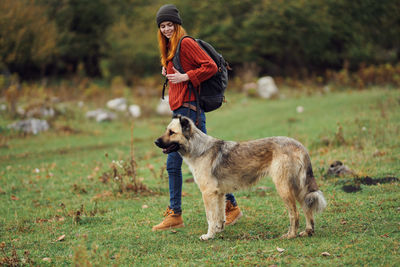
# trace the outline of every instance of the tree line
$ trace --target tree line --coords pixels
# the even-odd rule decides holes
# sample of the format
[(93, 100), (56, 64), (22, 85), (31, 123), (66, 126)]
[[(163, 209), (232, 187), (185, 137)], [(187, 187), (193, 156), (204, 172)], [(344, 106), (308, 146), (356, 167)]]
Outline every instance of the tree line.
[[(367, 0), (359, 1), (337, 0), (205, 0), (176, 0), (170, 2), (176, 5), (180, 11), (184, 27), (190, 35), (206, 40), (221, 52), (237, 73), (241, 70), (250, 68), (258, 74), (304, 77), (314, 74), (322, 74), (329, 70), (340, 70), (345, 65), (351, 70), (357, 70), (361, 64), (397, 63), (400, 58), (400, 0)], [(90, 77), (110, 78), (114, 76), (122, 76), (127, 81), (159, 73), (160, 69), (159, 56), (156, 35), (157, 28), (155, 16), (158, 9), (166, 1), (154, 0), (0, 0), (0, 72), (5, 73), (17, 73), (22, 79), (35, 79), (50, 76), (63, 78), (80, 73)]]

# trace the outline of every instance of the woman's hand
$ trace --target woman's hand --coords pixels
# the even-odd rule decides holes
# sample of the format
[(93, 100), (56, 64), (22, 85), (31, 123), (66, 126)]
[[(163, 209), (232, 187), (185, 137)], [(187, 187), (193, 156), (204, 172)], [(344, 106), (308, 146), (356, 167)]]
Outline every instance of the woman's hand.
[(181, 73), (173, 67), (174, 74), (167, 74), (166, 76), (170, 82), (174, 84), (184, 82), (189, 80), (189, 76), (185, 73), (183, 74)]
[(164, 77), (165, 76), (167, 75), (166, 70), (166, 69), (163, 65), (161, 73)]

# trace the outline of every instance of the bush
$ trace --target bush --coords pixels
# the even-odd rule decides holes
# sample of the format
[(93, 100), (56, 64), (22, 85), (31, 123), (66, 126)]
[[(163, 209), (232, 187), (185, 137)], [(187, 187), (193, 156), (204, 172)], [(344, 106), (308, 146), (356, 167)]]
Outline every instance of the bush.
[(372, 86), (376, 85), (383, 86), (389, 86), (400, 87), (400, 64), (394, 65), (388, 64), (372, 65), (368, 65), (362, 64), (358, 70), (354, 72), (350, 72), (347, 67), (342, 70), (338, 72), (331, 71), (327, 71), (326, 75), (328, 83), (338, 87), (355, 87), (359, 89), (363, 89)]

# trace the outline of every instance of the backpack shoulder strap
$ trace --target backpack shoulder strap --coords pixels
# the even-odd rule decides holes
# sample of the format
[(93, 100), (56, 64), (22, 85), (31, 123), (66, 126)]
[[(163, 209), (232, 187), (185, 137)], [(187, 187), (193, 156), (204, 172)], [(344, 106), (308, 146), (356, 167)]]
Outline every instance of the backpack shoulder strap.
[[(181, 73), (185, 73), (185, 72), (182, 67), (180, 57), (180, 53), (181, 43), (184, 38), (190, 38), (197, 42), (198, 41), (194, 38), (190, 36), (187, 35), (182, 37), (179, 41), (175, 54), (172, 60), (173, 66)], [(195, 95), (196, 101), (196, 121), (195, 123), (197, 127), (199, 126), (200, 114), (199, 94), (190, 81), (189, 81), (188, 85), (189, 99), (192, 91)], [(190, 110), (187, 111), (190, 112)]]
[(168, 80), (166, 77), (164, 84), (163, 83), (162, 96), (162, 100), (164, 100), (165, 92), (165, 90), (168, 85)]
[(190, 38), (196, 41), (193, 37), (186, 35), (180, 39), (174, 56), (172, 60), (173, 66), (181, 73), (185, 73), (185, 72), (182, 67), (180, 57), (180, 53), (181, 43), (184, 38)]

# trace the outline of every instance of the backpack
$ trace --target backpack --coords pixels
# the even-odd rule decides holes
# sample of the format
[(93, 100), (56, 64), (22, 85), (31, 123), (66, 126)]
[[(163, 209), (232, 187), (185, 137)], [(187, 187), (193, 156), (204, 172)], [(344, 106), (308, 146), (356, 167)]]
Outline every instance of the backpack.
[[(195, 39), (189, 36), (183, 36), (180, 40), (177, 47), (176, 52), (172, 60), (174, 66), (180, 73), (185, 73), (181, 65), (180, 56), (180, 51), (181, 43), (184, 38), (191, 38), (196, 41), (199, 45), (213, 60), (217, 66), (218, 70), (217, 73), (207, 80), (203, 81), (200, 85), (200, 93), (194, 89), (193, 85), (189, 82), (188, 86), (189, 94), (192, 92), (196, 95), (197, 109), (199, 107), (206, 112), (209, 112), (217, 109), (221, 106), (225, 99), (224, 94), (227, 87), (228, 79), (228, 70), (231, 70), (228, 63), (224, 60), (223, 56), (216, 51), (210, 44), (200, 39)], [(164, 92), (167, 81), (166, 79), (163, 89), (163, 95), (164, 97)]]

